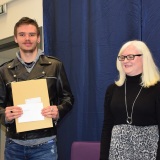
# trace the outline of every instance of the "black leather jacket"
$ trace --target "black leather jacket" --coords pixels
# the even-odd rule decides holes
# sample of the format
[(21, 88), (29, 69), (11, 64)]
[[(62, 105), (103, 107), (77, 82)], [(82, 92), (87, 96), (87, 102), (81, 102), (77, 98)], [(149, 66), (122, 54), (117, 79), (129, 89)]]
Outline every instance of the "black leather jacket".
[[(41, 55), (30, 73), (29, 74), (23, 64), (16, 58), (10, 61), (3, 64), (0, 68), (0, 106), (4, 108), (7, 106), (13, 106), (12, 92), (11, 87), (11, 82), (16, 81), (24, 81), (34, 79), (43, 79), (43, 78), (47, 80), (48, 91), (49, 95), (50, 105), (57, 105), (58, 107), (59, 112), (60, 120), (71, 110), (74, 100), (68, 81), (64, 68), (63, 64), (57, 59), (53, 57), (42, 55)], [(55, 124), (54, 127), (50, 128), (43, 129), (30, 131), (26, 132), (16, 133), (16, 129), (15, 122), (14, 122), (10, 124), (5, 124), (6, 126), (6, 136), (15, 139), (22, 139), (22, 140), (39, 138), (52, 136), (57, 134), (56, 133), (56, 128)]]

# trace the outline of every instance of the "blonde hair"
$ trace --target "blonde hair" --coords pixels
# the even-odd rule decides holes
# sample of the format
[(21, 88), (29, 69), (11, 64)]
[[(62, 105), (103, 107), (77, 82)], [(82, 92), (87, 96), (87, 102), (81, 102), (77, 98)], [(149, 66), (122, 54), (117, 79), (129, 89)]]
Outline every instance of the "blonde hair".
[[(158, 68), (155, 63), (153, 59), (152, 55), (149, 49), (144, 42), (136, 40), (134, 40), (126, 43), (122, 46), (118, 54), (118, 56), (122, 54), (125, 49), (129, 46), (134, 46), (139, 52), (139, 54), (142, 54), (143, 62), (143, 70), (141, 78), (141, 85), (146, 88), (155, 85), (159, 80), (160, 82), (160, 74)], [(117, 63), (116, 61), (117, 67), (118, 72), (119, 70), (119, 78), (116, 82), (115, 80), (116, 85), (121, 86), (123, 85), (126, 78), (126, 75), (122, 67), (122, 66), (121, 62), (120, 62), (117, 57)]]

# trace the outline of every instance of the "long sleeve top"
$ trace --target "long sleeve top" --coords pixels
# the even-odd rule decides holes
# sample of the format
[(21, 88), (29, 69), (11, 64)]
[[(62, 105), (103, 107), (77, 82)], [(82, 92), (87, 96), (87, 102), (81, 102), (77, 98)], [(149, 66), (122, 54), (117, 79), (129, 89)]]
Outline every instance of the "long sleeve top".
[[(114, 125), (127, 124), (126, 119), (127, 119), (127, 115), (125, 103), (125, 91), (124, 84), (120, 87), (114, 84), (111, 84), (107, 89), (105, 96), (104, 109), (104, 118), (102, 131), (101, 140), (101, 144), (100, 159), (103, 160), (108, 160), (109, 155), (110, 143), (111, 139), (112, 129)], [(139, 126), (143, 126), (158, 125), (158, 128), (160, 128), (160, 83), (157, 83), (157, 84), (148, 88), (142, 88), (141, 92), (138, 97), (135, 103), (133, 110), (132, 121), (133, 119), (132, 125)], [(140, 83), (141, 81), (141, 75), (131, 77), (127, 76), (126, 79), (126, 90), (127, 108), (129, 116), (131, 115), (132, 107), (132, 105), (141, 87)], [(158, 145), (157, 156), (156, 160), (160, 160), (160, 142), (158, 142)]]

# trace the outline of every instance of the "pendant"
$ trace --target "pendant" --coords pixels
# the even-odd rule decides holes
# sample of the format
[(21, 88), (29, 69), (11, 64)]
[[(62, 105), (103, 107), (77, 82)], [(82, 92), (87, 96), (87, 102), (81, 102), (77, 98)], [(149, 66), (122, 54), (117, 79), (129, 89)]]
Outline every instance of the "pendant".
[(131, 117), (127, 117), (126, 123), (127, 122), (128, 124), (132, 124), (132, 118)]

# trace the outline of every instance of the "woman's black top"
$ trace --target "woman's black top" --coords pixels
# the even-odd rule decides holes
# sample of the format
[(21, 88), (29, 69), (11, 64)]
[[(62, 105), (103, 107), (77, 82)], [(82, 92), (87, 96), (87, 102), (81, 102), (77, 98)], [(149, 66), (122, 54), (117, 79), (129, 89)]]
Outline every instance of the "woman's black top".
[[(102, 132), (101, 139), (101, 148), (100, 159), (103, 160), (108, 160), (112, 129), (114, 125), (127, 124), (126, 119), (127, 119), (127, 115), (125, 103), (125, 89), (124, 84), (120, 87), (114, 84), (113, 84), (108, 87), (108, 88), (105, 95), (104, 110), (104, 119)], [(141, 92), (138, 97), (135, 103), (133, 110), (133, 116), (132, 114), (133, 120), (132, 125), (139, 126), (143, 126), (158, 125), (158, 128), (160, 128), (160, 83), (157, 83), (157, 84), (148, 88), (142, 88)], [(133, 77), (127, 76), (126, 79), (126, 90), (127, 108), (129, 116), (131, 115), (132, 105), (141, 87), (140, 83), (141, 81), (141, 75), (136, 75), (138, 76), (131, 76)], [(158, 160), (160, 160), (160, 142), (158, 142), (157, 159)]]

